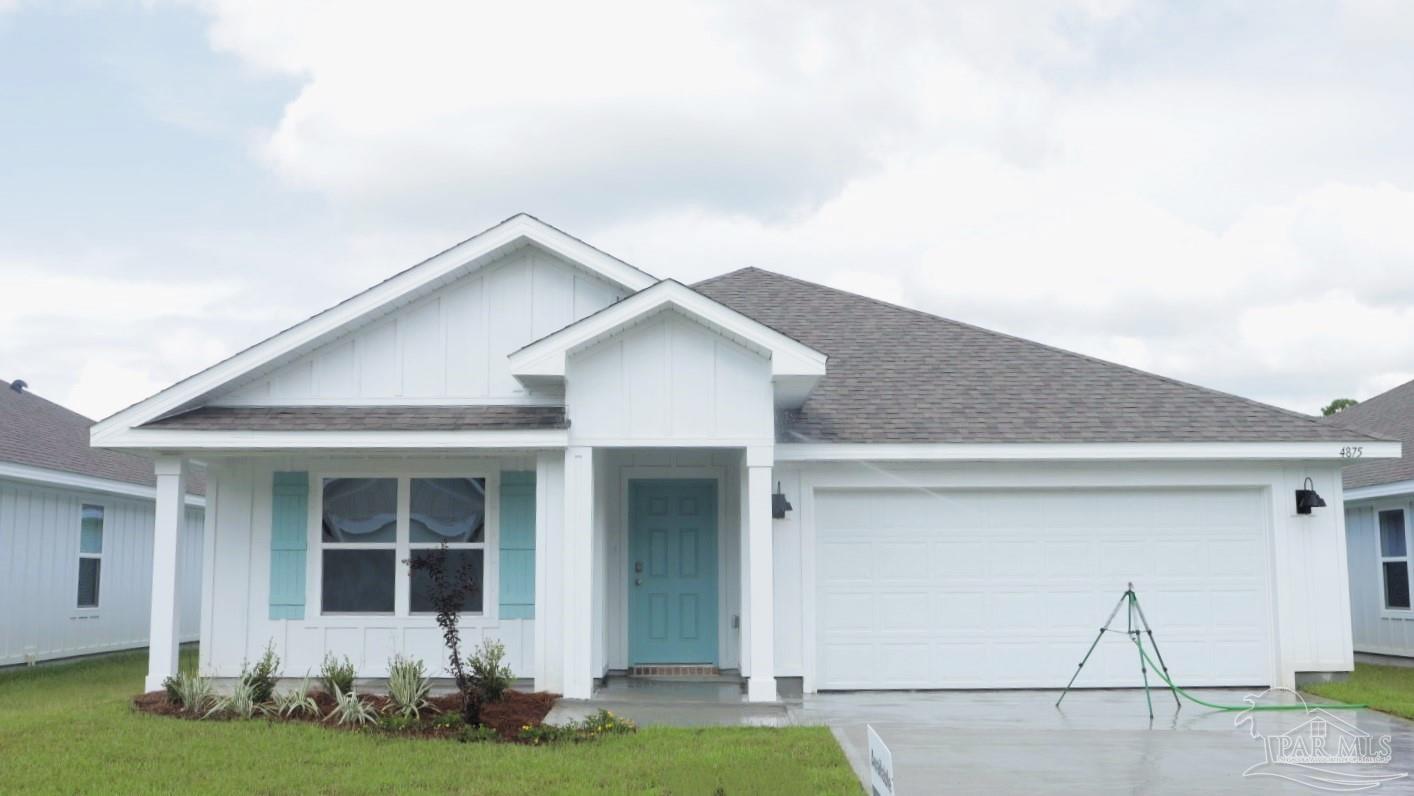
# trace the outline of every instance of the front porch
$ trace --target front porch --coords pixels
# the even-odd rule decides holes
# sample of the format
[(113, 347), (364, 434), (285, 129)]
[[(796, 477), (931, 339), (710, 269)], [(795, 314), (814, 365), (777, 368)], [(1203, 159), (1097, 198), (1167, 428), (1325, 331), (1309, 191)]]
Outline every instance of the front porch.
[[(567, 447), (541, 450), (200, 452), (211, 485), (202, 573), (201, 671), (216, 677), (233, 677), (270, 642), (281, 656), (286, 678), (317, 670), (326, 655), (349, 656), (361, 678), (381, 678), (391, 655), (419, 657), (437, 674), (446, 661), (439, 631), (404, 562), (446, 538), (481, 578), (460, 620), (465, 649), (487, 638), (504, 643), (514, 675), (571, 700), (591, 700), (597, 682), (635, 666), (685, 664), (742, 672), (749, 702), (777, 702), (774, 662), (770, 446), (725, 448)], [(158, 495), (148, 690), (176, 671), (177, 612), (174, 502), (181, 493), (192, 452), (157, 457)]]

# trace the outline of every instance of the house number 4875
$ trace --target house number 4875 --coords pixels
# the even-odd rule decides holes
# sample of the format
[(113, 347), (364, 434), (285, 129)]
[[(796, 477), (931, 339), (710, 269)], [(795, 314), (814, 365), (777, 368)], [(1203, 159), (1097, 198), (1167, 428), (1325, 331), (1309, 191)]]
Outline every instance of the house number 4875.
[(1340, 449), (1340, 454), (1342, 458), (1351, 459), (1363, 457), (1363, 446), (1345, 446)]

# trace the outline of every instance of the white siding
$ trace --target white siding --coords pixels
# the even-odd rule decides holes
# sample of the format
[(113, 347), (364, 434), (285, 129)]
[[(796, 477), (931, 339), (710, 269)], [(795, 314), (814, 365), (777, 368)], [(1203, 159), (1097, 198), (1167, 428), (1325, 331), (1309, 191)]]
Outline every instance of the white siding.
[[(209, 608), (202, 624), (201, 666), (204, 673), (224, 678), (238, 674), (243, 661), (256, 659), (271, 640), (282, 658), (283, 676), (297, 677), (317, 671), (326, 652), (350, 657), (362, 677), (384, 677), (388, 658), (397, 652), (423, 659), (434, 676), (444, 676), (446, 654), (439, 629), (432, 616), (320, 616), (313, 600), (307, 601), (304, 620), (269, 620), (271, 493), (274, 471), (289, 471), (397, 474), (429, 472), (535, 470), (532, 458), (367, 460), (273, 456), (227, 461), (209, 471), (208, 510), (214, 512), (206, 558), (205, 595)], [(460, 624), (465, 654), (486, 638), (497, 638), (506, 645), (508, 664), (517, 677), (532, 677), (535, 651), (535, 620), (499, 620), (489, 617), (464, 616)], [(488, 506), (487, 581), (484, 599), (488, 609), (495, 609), (499, 596), (493, 568), (497, 559), (496, 505)], [(319, 554), (316, 544), (307, 553), (311, 564)], [(488, 480), (488, 496), (496, 494), (494, 482)], [(317, 590), (317, 579), (310, 578), (310, 591)], [(537, 616), (545, 609), (537, 604)]]
[(773, 433), (773, 398), (770, 361), (675, 311), (665, 311), (589, 348), (571, 354), (567, 364), (566, 401), (572, 423), (570, 432), (576, 444), (691, 444), (710, 446), (770, 443)]
[(1385, 611), (1384, 607), (1383, 580), (1380, 563), (1377, 511), (1388, 509), (1404, 509), (1407, 517), (1414, 518), (1414, 503), (1405, 496), (1346, 505), (1347, 553), (1351, 594), (1351, 619), (1355, 651), (1402, 656), (1414, 656), (1414, 612)]
[(507, 355), (532, 341), (603, 308), (624, 296), (627, 292), (537, 248), (527, 247), (484, 269), (461, 278), (323, 346), (312, 353), (210, 399), (212, 405), (267, 405), (494, 402), (515, 401), (558, 402), (560, 395), (531, 395), (509, 372)]
[[(141, 499), (75, 491), (12, 481), (0, 481), (0, 622), (0, 666), (145, 646), (149, 636), (154, 504)], [(188, 506), (180, 556), (181, 632), (183, 641), (195, 640), (199, 629), (200, 565), (203, 511)], [(104, 506), (104, 529), (98, 608), (77, 608), (80, 513), (83, 504)]]

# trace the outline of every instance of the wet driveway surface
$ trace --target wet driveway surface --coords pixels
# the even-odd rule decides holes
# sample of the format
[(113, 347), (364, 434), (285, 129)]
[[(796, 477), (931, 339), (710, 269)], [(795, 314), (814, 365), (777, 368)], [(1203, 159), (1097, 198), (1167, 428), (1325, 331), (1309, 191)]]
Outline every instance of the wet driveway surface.
[[(786, 706), (792, 724), (825, 724), (833, 729), (857, 774), (864, 778), (867, 755), (866, 724), (872, 724), (892, 752), (898, 793), (1110, 793), (1179, 794), (1204, 793), (1322, 793), (1284, 777), (1324, 780), (1326, 790), (1351, 790), (1350, 785), (1372, 785), (1361, 777), (1382, 777), (1414, 770), (1414, 723), (1371, 711), (1332, 711), (1328, 716), (1302, 711), (1257, 713), (1254, 721), (1237, 726), (1238, 713), (1213, 711), (1187, 702), (1177, 711), (1169, 691), (1153, 691), (1155, 718), (1151, 725), (1142, 690), (1073, 690), (1058, 710), (1055, 691), (955, 692), (871, 692), (811, 695)], [(1290, 765), (1266, 766), (1264, 737), (1308, 733), (1311, 718), (1333, 745), (1344, 737), (1371, 736), (1365, 743), (1379, 743), (1380, 737), (1390, 735), (1391, 761), (1388, 765), (1327, 765), (1330, 774)], [(1222, 704), (1241, 704), (1246, 690), (1198, 689), (1195, 696)], [(1408, 776), (1371, 787), (1366, 793), (1414, 793), (1414, 783)], [(1292, 702), (1292, 696), (1283, 694), (1265, 701)], [(1243, 775), (1254, 767), (1265, 775)]]

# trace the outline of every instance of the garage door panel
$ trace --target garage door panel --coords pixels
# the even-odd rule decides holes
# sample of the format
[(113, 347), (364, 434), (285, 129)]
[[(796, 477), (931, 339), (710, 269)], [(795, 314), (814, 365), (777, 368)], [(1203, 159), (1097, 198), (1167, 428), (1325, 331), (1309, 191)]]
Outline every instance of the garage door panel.
[[(1258, 685), (1269, 680), (1269, 608), (1264, 512), (1259, 491), (1211, 490), (997, 491), (934, 495), (903, 490), (816, 492), (817, 688), (916, 688), (1059, 687), (1069, 678), (1128, 581), (1134, 581), (1165, 656), (1186, 685)], [(1122, 632), (1105, 636), (1077, 686), (1132, 686), (1140, 684), (1137, 650)], [(1124, 630), (1123, 612), (1114, 624)]]
[(928, 544), (922, 541), (909, 543), (881, 541), (875, 545), (874, 572), (891, 580), (914, 579), (925, 580), (929, 578), (928, 559)]
[(964, 578), (984, 575), (976, 570), (977, 562), (983, 560), (987, 553), (986, 542), (965, 540), (951, 541), (939, 540), (929, 545), (929, 571), (934, 578)]

